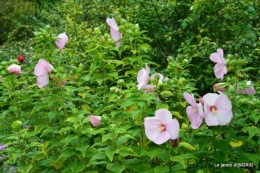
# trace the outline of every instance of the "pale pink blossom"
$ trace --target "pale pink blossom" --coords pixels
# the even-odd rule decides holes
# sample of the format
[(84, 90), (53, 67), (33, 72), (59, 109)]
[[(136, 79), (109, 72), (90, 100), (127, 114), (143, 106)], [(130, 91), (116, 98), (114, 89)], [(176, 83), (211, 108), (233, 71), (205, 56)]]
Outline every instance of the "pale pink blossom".
[[(243, 90), (238, 88), (237, 91), (237, 93), (242, 94), (252, 95), (256, 93), (256, 92), (253, 86), (252, 86), (250, 87), (249, 87)], [(247, 85), (251, 85), (251, 81), (247, 81), (246, 85), (247, 83)]]
[(116, 43), (117, 48), (118, 47), (120, 46), (120, 42), (119, 41), (122, 37), (122, 33), (119, 32), (119, 29), (117, 24), (114, 18), (107, 18), (106, 20), (107, 24), (111, 27), (110, 30), (111, 37), (113, 38)]
[[(201, 103), (196, 103), (196, 102), (193, 95), (190, 94), (185, 92), (184, 95), (185, 100), (191, 105), (186, 108), (186, 112), (191, 123), (191, 127), (194, 129), (195, 129), (199, 128), (202, 123), (204, 114), (203, 112), (203, 108)], [(203, 100), (204, 103), (204, 100), (202, 99), (199, 100)]]
[(88, 116), (89, 121), (90, 121), (93, 126), (99, 126), (101, 123), (101, 116)]
[(56, 46), (60, 49), (61, 52), (62, 50), (65, 46), (65, 44), (66, 44), (68, 40), (68, 35), (67, 37), (66, 32), (65, 32), (63, 33), (62, 33), (57, 36), (57, 40), (55, 42)]
[(168, 141), (169, 139), (173, 140), (178, 138), (179, 134), (179, 130), (180, 126), (178, 121), (176, 119), (172, 119), (172, 114), (166, 109), (160, 109), (156, 111), (155, 112), (155, 117), (148, 117), (144, 119), (145, 133), (148, 139), (159, 145), (164, 143)]
[(216, 78), (223, 80), (221, 79), (223, 79), (225, 74), (227, 73), (227, 69), (226, 64), (224, 59), (224, 55), (223, 50), (224, 49), (218, 48), (216, 53), (212, 53), (210, 56), (211, 61), (216, 62), (216, 65), (214, 67), (214, 71)]
[(39, 88), (41, 88), (48, 84), (49, 82), (49, 75), (48, 73), (52, 71), (54, 69), (53, 66), (46, 61), (42, 59), (40, 59), (36, 65), (34, 69), (34, 73), (37, 77), (37, 83)]
[(205, 121), (208, 126), (226, 125), (231, 122), (232, 117), (233, 119), (232, 106), (231, 102), (226, 95), (220, 92), (220, 94), (210, 93), (207, 94), (203, 96), (204, 102), (204, 117)]
[(19, 65), (13, 64), (9, 66), (7, 70), (8, 70), (9, 73), (14, 74), (18, 74), (18, 75), (22, 74), (21, 67)]
[(137, 87), (138, 85), (138, 90), (140, 90), (140, 89), (145, 87), (147, 84), (148, 83), (150, 70), (147, 64), (144, 65), (146, 65), (146, 69), (142, 69), (138, 72), (137, 79), (138, 84)]

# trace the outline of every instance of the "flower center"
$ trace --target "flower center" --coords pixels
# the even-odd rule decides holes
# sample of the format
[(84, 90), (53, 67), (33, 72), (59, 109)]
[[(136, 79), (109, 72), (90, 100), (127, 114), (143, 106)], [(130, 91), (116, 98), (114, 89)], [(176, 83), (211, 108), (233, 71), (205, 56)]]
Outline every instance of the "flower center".
[(215, 106), (211, 106), (210, 109), (210, 110), (214, 115), (216, 112), (217, 108)]
[(158, 129), (158, 131), (162, 132), (163, 131), (167, 128), (163, 125), (161, 125)]

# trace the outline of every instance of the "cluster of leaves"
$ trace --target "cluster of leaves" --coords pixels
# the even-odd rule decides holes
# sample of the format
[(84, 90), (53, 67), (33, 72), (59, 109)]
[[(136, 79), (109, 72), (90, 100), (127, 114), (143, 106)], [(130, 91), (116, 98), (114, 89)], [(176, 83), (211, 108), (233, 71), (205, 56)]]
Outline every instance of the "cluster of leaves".
[[(260, 139), (259, 122), (259, 83), (256, 66), (259, 61), (255, 57), (259, 56), (258, 45), (259, 29), (258, 16), (253, 13), (260, 7), (252, 2), (238, 1), (229, 3), (225, 1), (182, 1), (160, 2), (127, 0), (123, 1), (101, 1), (65, 0), (54, 11), (43, 13), (51, 24), (36, 32), (34, 38), (29, 40), (28, 45), (32, 45), (34, 53), (29, 52), (22, 64), (22, 75), (7, 74), (6, 67), (17, 62), (11, 52), (2, 52), (6, 61), (0, 63), (1, 77), (0, 94), (0, 145), (8, 146), (1, 151), (0, 168), (3, 173), (13, 165), (21, 173), (38, 172), (48, 173), (85, 172), (141, 172), (145, 173), (174, 172), (243, 172), (256, 171), (259, 167), (259, 152)], [(208, 127), (204, 123), (199, 129), (193, 130), (185, 112), (187, 104), (183, 97), (183, 92), (194, 93), (198, 97), (212, 90), (212, 85), (218, 81), (214, 76), (213, 69), (214, 63), (210, 62), (209, 55), (221, 46), (227, 54), (229, 71), (224, 80), (228, 89), (224, 92), (232, 102), (234, 117), (229, 126)], [(181, 125), (179, 137), (180, 142), (178, 147), (172, 148), (170, 142), (159, 146), (148, 140), (145, 136), (143, 122), (145, 117), (153, 117), (155, 111), (161, 108), (167, 108)], [(159, 72), (170, 79), (159, 84), (157, 78), (149, 82), (156, 86), (153, 92), (147, 93), (137, 89), (136, 73), (144, 67), (144, 63), (148, 63), (152, 74)], [(46, 87), (38, 89), (33, 71), (39, 59), (45, 59), (55, 68)], [(123, 36), (118, 48), (109, 34), (109, 26), (105, 24), (106, 17), (113, 17), (118, 21), (119, 29)], [(239, 88), (244, 89), (246, 80), (252, 80), (258, 94), (249, 96), (238, 94), (235, 89)], [(69, 38), (66, 48), (61, 51), (55, 47), (56, 36), (62, 32), (66, 32)], [(224, 167), (213, 167), (217, 163), (254, 163), (253, 167), (248, 168)], [(88, 115), (102, 116), (101, 126), (92, 127)], [(243, 28), (246, 16), (244, 8), (251, 11), (249, 19), (252, 23)], [(215, 13), (223, 14), (222, 26)], [(232, 19), (237, 20), (233, 26), (226, 27)], [(236, 32), (229, 34), (233, 27)], [(212, 6), (220, 8), (212, 10)], [(66, 84), (61, 82), (66, 78)], [(231, 84), (236, 87), (228, 88)], [(243, 44), (249, 46), (244, 49)], [(215, 29), (214, 24), (220, 27)]]

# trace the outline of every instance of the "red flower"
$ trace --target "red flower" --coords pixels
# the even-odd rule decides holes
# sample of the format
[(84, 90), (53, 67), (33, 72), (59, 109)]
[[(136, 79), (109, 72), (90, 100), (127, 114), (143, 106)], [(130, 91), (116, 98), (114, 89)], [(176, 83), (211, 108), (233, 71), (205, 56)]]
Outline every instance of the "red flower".
[(23, 63), (24, 59), (24, 56), (23, 55), (19, 55), (17, 58), (17, 60), (21, 63)]

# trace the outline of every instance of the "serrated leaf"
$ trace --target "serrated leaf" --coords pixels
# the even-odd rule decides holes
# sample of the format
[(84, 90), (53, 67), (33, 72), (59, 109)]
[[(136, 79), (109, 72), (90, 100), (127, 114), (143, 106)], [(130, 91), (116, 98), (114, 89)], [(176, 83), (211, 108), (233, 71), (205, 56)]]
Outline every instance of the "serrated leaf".
[(172, 92), (168, 91), (164, 91), (160, 92), (160, 94), (163, 98), (167, 98), (173, 95)]
[(120, 173), (124, 171), (125, 170), (125, 166), (120, 164), (112, 163), (108, 163), (106, 167), (107, 169), (115, 172), (116, 173)]
[(183, 157), (179, 156), (171, 156), (170, 159), (172, 161), (180, 163), (182, 165), (183, 165), (184, 168), (186, 168), (185, 161)]
[(255, 137), (255, 134), (259, 133), (259, 129), (257, 127), (253, 126), (247, 128), (249, 134), (249, 138), (247, 139), (251, 139), (254, 135)]
[(66, 146), (73, 140), (77, 140), (78, 138), (78, 136), (76, 135), (70, 135), (66, 137), (65, 140), (65, 146)]
[(191, 150), (196, 150), (191, 144), (184, 142), (180, 142), (179, 145), (179, 147), (184, 147)]
[(87, 148), (89, 148), (89, 145), (82, 145), (84, 146), (79, 146), (75, 147), (75, 149), (81, 152), (84, 159), (86, 152)]
[(23, 166), (18, 167), (18, 171), (22, 173), (29, 173), (33, 166), (32, 164), (28, 164)]
[(125, 134), (125, 135), (119, 137), (116, 143), (118, 145), (120, 145), (127, 142), (129, 139), (134, 139), (134, 137), (129, 134)]
[(181, 119), (183, 119), (183, 118), (180, 114), (179, 112), (171, 112), (171, 113)]
[(246, 154), (248, 158), (249, 159), (253, 162), (257, 169), (258, 169), (259, 164), (260, 160), (259, 154), (250, 154), (248, 153)]
[(155, 173), (168, 173), (169, 171), (169, 167), (165, 166), (157, 166), (154, 170)]
[(121, 148), (119, 151), (119, 155), (124, 156), (122, 157), (131, 156), (138, 156), (138, 154), (134, 152), (131, 148), (124, 147), (125, 148)]
[(69, 122), (74, 123), (78, 120), (77, 119), (76, 117), (70, 117), (65, 120), (65, 121)]
[(85, 169), (85, 165), (83, 164), (75, 163), (77, 164), (74, 164), (71, 168), (72, 173), (77, 173), (83, 171)]
[(76, 151), (71, 149), (67, 149), (65, 150), (61, 153), (61, 154), (58, 159), (59, 160), (62, 158), (67, 158), (72, 156), (76, 154)]
[(108, 148), (105, 152), (111, 162), (113, 161), (114, 153), (115, 155), (116, 151), (109, 149)]
[(67, 158), (62, 158), (58, 160), (59, 161), (53, 162), (48, 163), (53, 166), (57, 169), (60, 169), (62, 167), (63, 163)]

